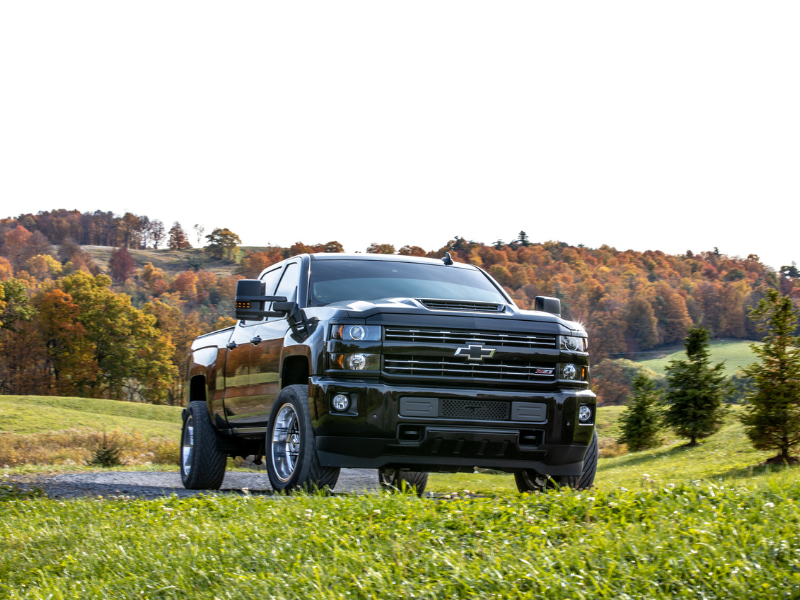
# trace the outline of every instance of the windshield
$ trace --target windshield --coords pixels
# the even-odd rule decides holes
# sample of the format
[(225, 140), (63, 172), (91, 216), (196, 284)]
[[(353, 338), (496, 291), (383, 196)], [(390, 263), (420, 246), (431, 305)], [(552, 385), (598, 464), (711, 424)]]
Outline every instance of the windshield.
[(392, 298), (416, 298), (479, 301), (506, 303), (505, 299), (486, 276), (478, 270), (407, 262), (364, 260), (333, 259), (311, 261), (309, 306), (322, 306), (333, 303), (358, 300), (369, 301)]

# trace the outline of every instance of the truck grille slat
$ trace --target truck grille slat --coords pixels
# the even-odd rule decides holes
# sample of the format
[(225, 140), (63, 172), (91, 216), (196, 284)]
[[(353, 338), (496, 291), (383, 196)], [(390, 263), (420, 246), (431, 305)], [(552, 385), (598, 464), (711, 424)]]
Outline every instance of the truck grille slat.
[(386, 328), (385, 339), (388, 343), (393, 341), (402, 342), (457, 345), (468, 343), (490, 344), (500, 347), (536, 348), (556, 348), (556, 336), (543, 334), (509, 333), (500, 333), (430, 329), (394, 328)]
[(482, 312), (503, 312), (506, 306), (502, 304), (488, 302), (468, 301), (445, 300), (437, 299), (416, 299), (427, 308), (433, 310), (477, 311)]
[(526, 361), (487, 359), (482, 363), (462, 363), (454, 362), (448, 357), (425, 357), (398, 355), (385, 355), (384, 360), (384, 370), (388, 375), (454, 377), (459, 378), (529, 381), (550, 381), (554, 380), (555, 366), (536, 365)]

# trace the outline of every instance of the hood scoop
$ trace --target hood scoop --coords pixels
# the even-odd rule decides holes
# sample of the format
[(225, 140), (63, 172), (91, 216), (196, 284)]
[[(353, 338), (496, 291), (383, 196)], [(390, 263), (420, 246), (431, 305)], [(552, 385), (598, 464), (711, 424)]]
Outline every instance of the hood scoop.
[(482, 312), (488, 312), (497, 313), (505, 311), (505, 304), (473, 301), (445, 300), (441, 299), (417, 299), (417, 301), (430, 310), (457, 311)]

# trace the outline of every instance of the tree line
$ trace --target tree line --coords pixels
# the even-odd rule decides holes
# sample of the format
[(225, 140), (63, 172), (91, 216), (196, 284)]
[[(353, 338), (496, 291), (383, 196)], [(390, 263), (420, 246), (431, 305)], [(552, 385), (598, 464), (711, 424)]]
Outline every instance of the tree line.
[[(701, 325), (713, 337), (759, 339), (758, 325), (746, 316), (773, 289), (796, 304), (800, 301), (800, 274), (794, 264), (775, 271), (763, 264), (757, 256), (733, 257), (716, 250), (671, 256), (659, 251), (620, 251), (608, 246), (589, 248), (554, 241), (534, 242), (523, 230), (510, 242), (479, 243), (456, 236), (435, 250), (373, 242), (364, 252), (440, 258), (449, 251), (454, 260), (478, 265), (498, 280), (521, 308), (529, 309), (536, 295), (556, 296), (562, 301), (563, 315), (584, 325), (590, 335), (593, 384), (603, 404), (622, 404), (630, 393), (639, 364), (629, 361), (646, 351), (683, 340), (694, 325)], [(0, 220), (0, 283), (13, 279), (25, 290), (33, 310), (37, 310), (38, 295), (78, 273), (111, 279), (100, 286), (112, 293), (128, 296), (132, 308), (158, 317), (156, 326), (170, 334), (175, 350), (171, 364), (179, 374), (159, 398), (171, 402), (182, 393), (180, 378), (187, 341), (179, 338), (184, 331), (193, 336), (230, 321), (236, 279), (257, 276), (263, 269), (290, 256), (308, 252), (342, 252), (345, 248), (338, 241), (244, 250), (238, 236), (228, 228), (214, 228), (209, 235), (198, 225), (188, 231), (178, 222), (165, 234), (167, 246), (180, 250), (203, 245), (203, 254), (227, 264), (225, 276), (207, 271), (196, 253), (187, 255), (185, 272), (167, 273), (151, 264), (137, 263), (129, 250), (158, 244), (152, 233), (152, 219), (127, 213), (121, 216), (108, 212), (82, 213), (77, 211), (55, 210)], [(115, 245), (105, 274), (95, 262), (84, 245)], [(42, 386), (51, 385), (57, 369), (50, 365), (51, 378), (35, 379)], [(14, 345), (0, 340), (5, 364), (10, 364), (6, 349)], [(0, 391), (8, 392), (7, 377), (0, 372)], [(12, 335), (6, 327), (0, 335)]]

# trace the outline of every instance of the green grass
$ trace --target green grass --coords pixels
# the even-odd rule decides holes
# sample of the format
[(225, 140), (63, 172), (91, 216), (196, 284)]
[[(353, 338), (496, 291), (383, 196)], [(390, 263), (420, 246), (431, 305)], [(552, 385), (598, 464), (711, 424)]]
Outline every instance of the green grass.
[(40, 396), (0, 396), (0, 413), (4, 417), (0, 421), (0, 433), (30, 434), (71, 429), (88, 429), (97, 431), (117, 429), (128, 434), (138, 430), (145, 437), (168, 436), (178, 436), (180, 432), (180, 422), (181, 407), (161, 406), (102, 399)]
[[(727, 376), (733, 375), (736, 371), (756, 361), (755, 357), (750, 347), (751, 341), (718, 339), (710, 342), (711, 360), (713, 364), (725, 361), (725, 372)], [(685, 349), (676, 349), (661, 357), (637, 361), (660, 374), (666, 374), (666, 367), (671, 360), (686, 359)]]
[(0, 503), (0, 595), (7, 598), (407, 598), (772, 598), (800, 596), (800, 482), (791, 474), (781, 473), (749, 482), (655, 487), (628, 491), (619, 489), (463, 500), (421, 500), (405, 495), (255, 497), (213, 496), (148, 501), (8, 499)]

